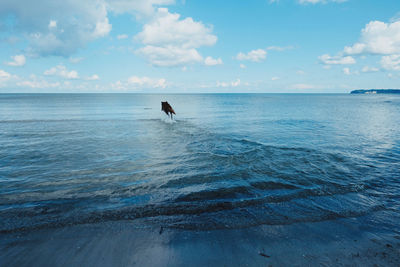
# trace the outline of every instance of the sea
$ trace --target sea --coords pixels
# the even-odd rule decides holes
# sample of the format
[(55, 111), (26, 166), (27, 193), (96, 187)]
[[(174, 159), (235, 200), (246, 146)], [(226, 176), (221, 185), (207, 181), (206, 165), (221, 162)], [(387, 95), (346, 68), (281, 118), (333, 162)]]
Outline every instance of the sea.
[[(4, 233), (114, 221), (136, 221), (142, 227), (161, 227), (192, 230), (232, 229), (264, 225), (283, 225), (369, 216), (376, 223), (369, 226), (400, 231), (400, 95), (300, 94), (0, 94), (0, 233)], [(168, 101), (177, 113), (172, 120), (161, 111), (161, 101)]]

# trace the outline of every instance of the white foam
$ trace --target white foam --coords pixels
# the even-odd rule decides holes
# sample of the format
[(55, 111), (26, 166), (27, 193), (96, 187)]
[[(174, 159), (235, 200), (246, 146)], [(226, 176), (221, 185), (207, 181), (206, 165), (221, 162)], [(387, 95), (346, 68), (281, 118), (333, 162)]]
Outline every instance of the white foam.
[(173, 124), (177, 122), (173, 119), (172, 119), (168, 116), (163, 116), (161, 119), (162, 121), (169, 124)]

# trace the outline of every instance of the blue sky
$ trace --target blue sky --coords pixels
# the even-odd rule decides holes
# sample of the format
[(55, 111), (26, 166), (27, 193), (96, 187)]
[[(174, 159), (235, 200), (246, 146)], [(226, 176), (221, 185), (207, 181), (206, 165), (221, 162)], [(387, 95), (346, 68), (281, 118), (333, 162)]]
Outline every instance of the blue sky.
[(66, 0), (62, 1), (48, 0), (1, 0), (0, 8), (0, 92), (141, 92), (145, 93), (170, 92), (194, 93), (209, 92), (335, 93), (341, 93), (362, 88), (400, 88), (400, 4), (398, 0), (238, 0), (234, 1), (152, 0)]

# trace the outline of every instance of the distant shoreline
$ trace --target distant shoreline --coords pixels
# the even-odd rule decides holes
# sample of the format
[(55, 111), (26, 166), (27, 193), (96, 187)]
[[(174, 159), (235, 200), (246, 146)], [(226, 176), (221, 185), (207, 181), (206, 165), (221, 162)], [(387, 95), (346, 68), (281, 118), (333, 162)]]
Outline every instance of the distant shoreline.
[(351, 91), (351, 94), (400, 94), (400, 89), (371, 89), (367, 90), (355, 90)]

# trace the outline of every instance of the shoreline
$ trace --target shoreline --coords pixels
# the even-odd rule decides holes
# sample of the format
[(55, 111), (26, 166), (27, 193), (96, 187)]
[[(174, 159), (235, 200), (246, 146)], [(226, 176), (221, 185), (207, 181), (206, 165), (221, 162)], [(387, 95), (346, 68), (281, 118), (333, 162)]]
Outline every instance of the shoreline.
[(239, 229), (200, 231), (183, 230), (160, 227), (145, 227), (137, 221), (122, 221), (80, 225), (66, 227), (0, 235), (0, 245), (2, 249), (0, 260), (2, 266), (151, 266), (300, 266), (339, 266), (343, 265), (362, 266), (400, 266), (400, 235), (396, 230), (391, 231), (373, 228), (367, 224), (363, 224), (365, 218), (347, 218), (332, 221), (297, 223), (289, 225), (264, 225)]

